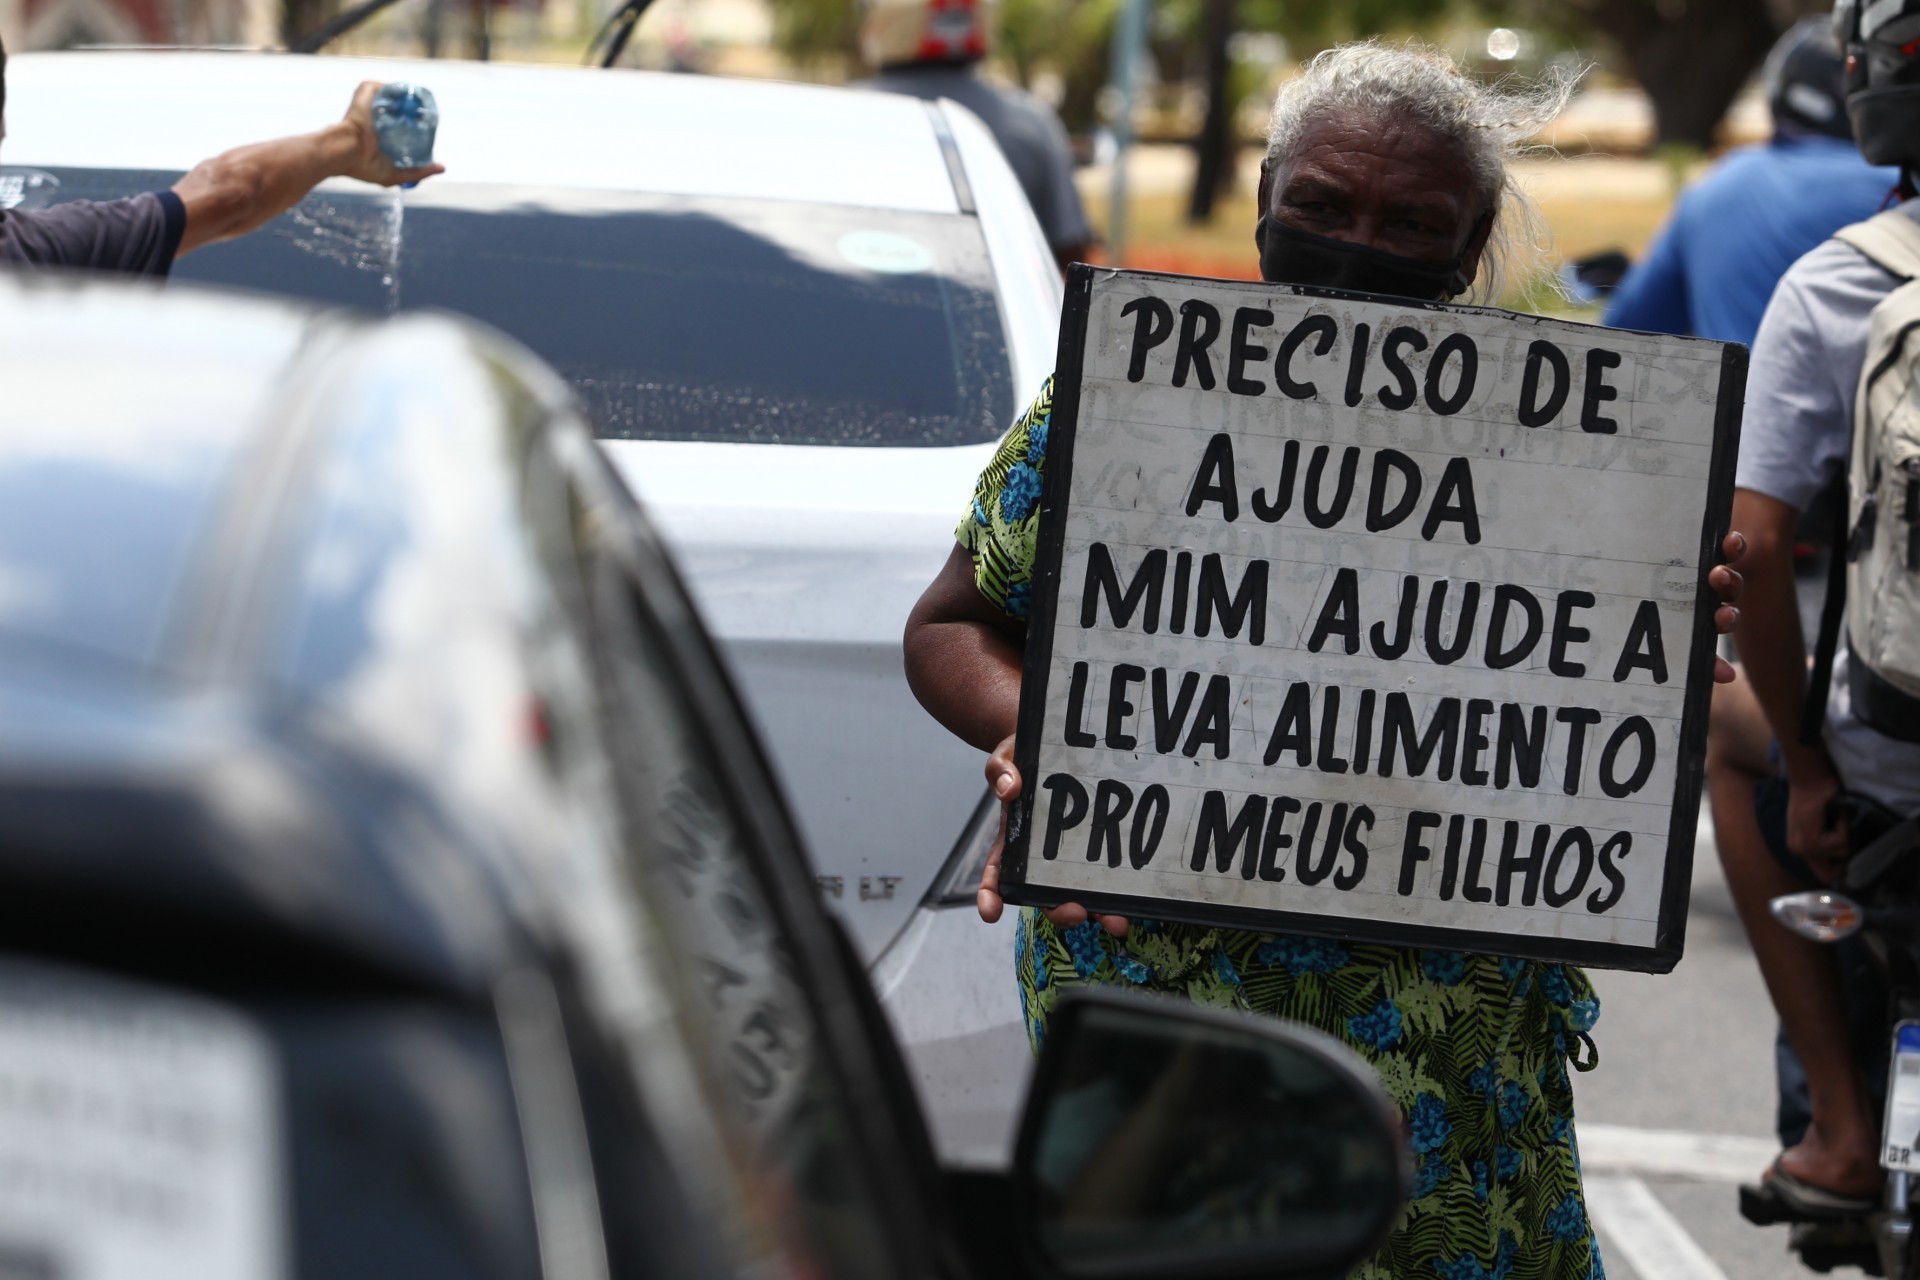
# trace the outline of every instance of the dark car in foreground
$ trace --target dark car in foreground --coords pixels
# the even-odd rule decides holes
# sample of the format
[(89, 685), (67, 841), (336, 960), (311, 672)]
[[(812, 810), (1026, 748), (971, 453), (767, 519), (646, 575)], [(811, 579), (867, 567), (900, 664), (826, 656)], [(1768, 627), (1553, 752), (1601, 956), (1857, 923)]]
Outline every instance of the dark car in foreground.
[(260, 232), (190, 254), (173, 279), (260, 290), (376, 313), (452, 310), (510, 335), (561, 374), (675, 558), (755, 724), (830, 909), (844, 920), (913, 1068), (943, 1158), (1005, 1168), (1025, 1082), (1025, 1033), (1010, 973), (1012, 927), (981, 928), (972, 897), (999, 820), (975, 751), (925, 714), (905, 683), (900, 638), (910, 608), (953, 550), (955, 526), (1012, 415), (1039, 389), (1055, 358), (1062, 280), (1019, 184), (985, 127), (959, 105), (843, 88), (611, 69), (214, 52), (113, 50), (22, 53), (8, 61), (7, 135), (0, 149), (0, 209), (161, 189), (208, 154), (331, 119), (361, 79), (421, 82), (437, 94), (442, 120), (435, 153), (448, 172), (409, 191), (330, 181)]
[(1002, 1177), (940, 1169), (898, 1052), (842, 926), (823, 912), (762, 754), (672, 565), (555, 375), (503, 338), (445, 317), (371, 321), (260, 301), (42, 277), (0, 282), (0, 1274), (65, 1280), (446, 1277), (892, 1277), (1340, 1275), (1398, 1214), (1406, 1167), (1389, 1104), (1346, 1051), (1307, 1032), (1115, 997), (1066, 1003), (1040, 1061), (1013, 1171)]

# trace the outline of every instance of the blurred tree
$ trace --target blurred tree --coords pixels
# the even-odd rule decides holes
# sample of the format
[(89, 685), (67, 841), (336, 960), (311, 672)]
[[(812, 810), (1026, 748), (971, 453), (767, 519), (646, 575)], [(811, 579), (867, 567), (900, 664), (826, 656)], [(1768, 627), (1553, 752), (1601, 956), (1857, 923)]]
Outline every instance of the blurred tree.
[(1205, 0), (1201, 36), (1206, 94), (1205, 111), (1200, 132), (1195, 142), (1196, 164), (1188, 211), (1188, 222), (1201, 223), (1210, 220), (1216, 199), (1231, 186), (1236, 148), (1232, 121), (1239, 105), (1232, 95), (1232, 61), (1230, 44), (1236, 23), (1236, 0)]
[(857, 73), (861, 66), (859, 47), (860, 18), (858, 0), (772, 0), (774, 47), (798, 65), (812, 69), (837, 71), (842, 77)]
[(317, 30), (336, 15), (342, 6), (335, 0), (283, 0), (281, 11), (281, 37), (283, 44), (289, 45)]
[[(1238, 31), (1278, 34), (1297, 60), (1354, 37), (1418, 35), (1448, 23), (1484, 21), (1524, 28), (1556, 45), (1592, 50), (1599, 41), (1646, 90), (1655, 116), (1656, 144), (1710, 148), (1718, 124), (1742, 86), (1760, 65), (1777, 34), (1800, 15), (1827, 10), (1831, 0), (1148, 0), (1154, 6), (1154, 61), (1165, 79), (1197, 81), (1204, 86), (1206, 110), (1194, 143), (1198, 163), (1188, 213), (1196, 222), (1210, 217), (1217, 196), (1232, 185), (1234, 141), (1232, 120), (1241, 105), (1230, 38)], [(1085, 135), (1101, 123), (1100, 91), (1106, 85), (1114, 20), (1124, 0), (1003, 0), (998, 54), (1022, 86), (1031, 87), (1043, 68), (1061, 79), (1060, 113), (1071, 132)], [(797, 63), (826, 71), (858, 69), (858, 0), (773, 0), (776, 46)], [(329, 5), (335, 0), (286, 0), (287, 5)]]
[[(1648, 96), (1655, 118), (1655, 147), (1711, 148), (1718, 125), (1740, 90), (1760, 66), (1777, 35), (1802, 15), (1829, 11), (1832, 0), (1238, 0), (1240, 27), (1284, 35), (1297, 59), (1341, 41), (1369, 35), (1414, 34), (1450, 20), (1484, 20), (1528, 28), (1551, 43), (1590, 49), (1597, 38), (1617, 52), (1620, 67), (1638, 81)], [(1199, 184), (1219, 180), (1205, 163), (1210, 136), (1204, 127), (1198, 144), (1203, 158), (1190, 206), (1197, 218), (1209, 206)], [(1213, 79), (1219, 65), (1209, 56), (1209, 127), (1216, 93)], [(1204, 45), (1213, 37), (1210, 30), (1193, 32), (1191, 39)]]
[(1377, 35), (1411, 34), (1428, 28), (1462, 8), (1451, 0), (1240, 0), (1241, 19), (1244, 29), (1270, 32), (1284, 36), (1295, 56), (1302, 59), (1342, 41)]
[(1164, 6), (1173, 28), (1189, 46), (1197, 46), (1205, 91), (1205, 113), (1195, 144), (1196, 170), (1188, 205), (1189, 222), (1208, 221), (1217, 199), (1231, 189), (1235, 169), (1233, 121), (1243, 103), (1231, 53), (1231, 36), (1239, 30), (1282, 35), (1295, 56), (1303, 58), (1341, 41), (1371, 35), (1415, 32), (1451, 14), (1458, 7), (1449, 0), (1199, 0), (1177, 0)]
[(1623, 67), (1648, 95), (1655, 117), (1655, 146), (1712, 147), (1718, 125), (1742, 87), (1763, 62), (1775, 38), (1799, 17), (1831, 10), (1828, 0), (1481, 0), (1487, 16), (1555, 34), (1579, 42), (1598, 36), (1617, 49)]
[(1764, 59), (1778, 34), (1763, 0), (1592, 0), (1571, 8), (1588, 8), (1594, 29), (1617, 45), (1626, 65), (1652, 102), (1656, 128), (1655, 146), (1685, 145), (1710, 149), (1717, 126), (1743, 85)]
[(1023, 88), (1031, 88), (1042, 66), (1059, 77), (1062, 92), (1058, 110), (1070, 132), (1084, 135), (1099, 126), (1099, 92), (1107, 84), (1113, 25), (1121, 0), (1003, 0), (997, 49)]
[[(1105, 85), (1111, 26), (1119, 0), (1002, 0), (996, 53), (1023, 88), (1032, 88), (1035, 77), (1044, 68), (1059, 76), (1066, 94), (1060, 110), (1071, 131), (1084, 134), (1096, 126), (1098, 91)], [(823, 73), (838, 72), (850, 79), (866, 71), (859, 50), (860, 0), (772, 0), (774, 46), (798, 65)]]

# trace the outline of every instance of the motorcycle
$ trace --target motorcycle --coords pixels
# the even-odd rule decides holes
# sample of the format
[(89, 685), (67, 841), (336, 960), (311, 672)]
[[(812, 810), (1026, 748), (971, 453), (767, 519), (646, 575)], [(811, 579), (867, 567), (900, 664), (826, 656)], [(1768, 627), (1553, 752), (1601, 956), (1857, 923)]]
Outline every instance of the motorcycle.
[(1913, 1201), (1920, 1188), (1920, 816), (1904, 817), (1865, 797), (1848, 797), (1845, 803), (1857, 850), (1834, 888), (1798, 892), (1773, 899), (1769, 910), (1776, 920), (1802, 937), (1827, 945), (1858, 937), (1868, 962), (1884, 984), (1885, 1006), (1882, 1034), (1889, 1048), (1888, 1080), (1883, 1110), (1881, 1163), (1887, 1175), (1880, 1206), (1865, 1214), (1814, 1217), (1797, 1211), (1766, 1185), (1740, 1187), (1741, 1215), (1756, 1224), (1791, 1223), (1789, 1247), (1809, 1269), (1823, 1273), (1848, 1264), (1890, 1280), (1920, 1280), (1920, 1255), (1915, 1250)]

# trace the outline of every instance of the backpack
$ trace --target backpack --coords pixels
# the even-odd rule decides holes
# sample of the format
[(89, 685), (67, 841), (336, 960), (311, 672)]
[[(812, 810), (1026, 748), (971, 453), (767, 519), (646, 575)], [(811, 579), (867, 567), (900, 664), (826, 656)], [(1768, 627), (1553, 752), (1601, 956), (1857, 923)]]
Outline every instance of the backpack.
[(1855, 716), (1879, 733), (1905, 742), (1920, 742), (1920, 333), (1920, 224), (1896, 208), (1841, 230), (1835, 235), (1899, 278), (1899, 284), (1871, 311), (1869, 337), (1856, 397), (1846, 502), (1838, 504), (1826, 599), (1800, 736), (1809, 745), (1819, 744), (1843, 609), (1848, 628), (1850, 698)]

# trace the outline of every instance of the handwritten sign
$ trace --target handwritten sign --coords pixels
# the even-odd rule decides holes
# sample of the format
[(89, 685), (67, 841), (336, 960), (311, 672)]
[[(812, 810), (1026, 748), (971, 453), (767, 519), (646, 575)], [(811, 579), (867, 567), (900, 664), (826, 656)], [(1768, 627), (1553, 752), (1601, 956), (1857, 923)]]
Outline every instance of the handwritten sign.
[(1681, 955), (1715, 640), (1707, 575), (1727, 526), (1746, 356), (1741, 346), (1618, 331), (1491, 310), (1423, 305), (1277, 286), (1076, 267), (1063, 322), (1017, 753), (1026, 788), (1013, 816), (1003, 878), (1010, 900), (1042, 906), (1071, 901), (1128, 915), (1664, 971)]

